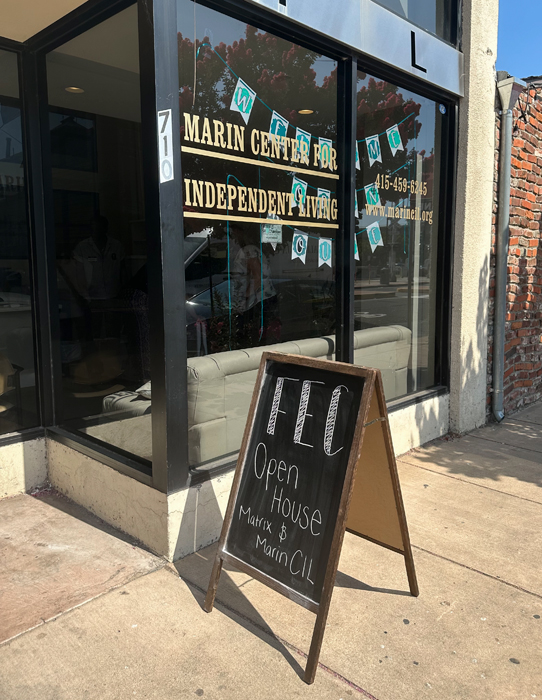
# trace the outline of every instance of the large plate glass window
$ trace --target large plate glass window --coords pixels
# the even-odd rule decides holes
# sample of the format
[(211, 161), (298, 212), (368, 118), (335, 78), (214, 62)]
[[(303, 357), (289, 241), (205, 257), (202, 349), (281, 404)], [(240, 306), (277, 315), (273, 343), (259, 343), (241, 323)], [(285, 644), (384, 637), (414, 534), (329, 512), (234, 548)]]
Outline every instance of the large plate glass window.
[(231, 459), (239, 448), (261, 354), (265, 348), (322, 358), (333, 358), (335, 326), (335, 247), (338, 228), (337, 195), (337, 63), (332, 59), (188, 0), (178, 0), (178, 30), (182, 161), (186, 260), (185, 264), (188, 349), (189, 450), (191, 466), (208, 465), (222, 459)]
[(458, 14), (457, 9), (459, 0), (374, 0), (400, 16), (445, 40), (449, 42), (455, 41), (456, 29)]
[(56, 49), (47, 56), (47, 68), (58, 304), (59, 350), (62, 372), (61, 395), (57, 397), (63, 425), (134, 455), (151, 461), (150, 369), (146, 231), (143, 199), (137, 6), (133, 5)]
[(354, 353), (355, 363), (381, 368), (387, 401), (435, 385), (435, 361), (438, 235), (441, 137), (443, 121), (448, 118), (446, 108), (429, 99), (358, 71), (357, 114), (357, 163), (356, 194), (357, 202)]
[(0, 435), (17, 431), (23, 428), (33, 427), (38, 424), (35, 360), (32, 315), (32, 284), (29, 259), (29, 237), (21, 120), (21, 107), (19, 98), (17, 54), (0, 50)]

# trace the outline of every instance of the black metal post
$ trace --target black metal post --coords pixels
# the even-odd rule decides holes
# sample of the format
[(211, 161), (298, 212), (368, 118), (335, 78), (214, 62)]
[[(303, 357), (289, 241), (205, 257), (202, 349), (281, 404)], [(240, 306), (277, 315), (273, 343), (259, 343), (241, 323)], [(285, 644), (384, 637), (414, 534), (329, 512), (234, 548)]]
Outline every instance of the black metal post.
[(357, 75), (357, 62), (353, 57), (338, 61), (338, 164), (340, 177), (338, 191), (339, 226), (336, 245), (336, 360), (353, 363), (354, 355), (353, 341), (354, 321), (354, 279), (355, 267), (354, 252), (355, 230), (355, 174), (356, 113)]
[[(145, 192), (145, 213), (148, 247), (149, 311), (151, 326), (152, 432), (153, 460), (152, 481), (155, 488), (167, 493), (185, 488), (189, 481), (188, 442), (187, 359), (182, 201), (178, 85), (178, 59), (176, 2), (159, 0), (139, 0), (139, 27), (143, 153)], [(158, 112), (171, 109), (172, 137), (173, 179), (160, 183), (158, 145)]]
[(28, 218), (31, 234), (30, 241), (31, 247), (33, 299), (36, 323), (35, 337), (36, 341), (39, 402), (42, 426), (52, 426), (60, 422), (56, 407), (61, 393), (61, 369), (59, 351), (59, 325), (58, 314), (50, 311), (58, 308), (56, 289), (56, 259), (54, 230), (47, 230), (47, 223), (54, 227), (51, 197), (46, 194), (52, 191), (51, 185), (50, 150), (42, 146), (48, 139), (42, 139), (42, 132), (48, 129), (47, 88), (44, 57), (28, 50), (23, 50), (20, 63), (22, 92), (25, 171), (28, 190)]

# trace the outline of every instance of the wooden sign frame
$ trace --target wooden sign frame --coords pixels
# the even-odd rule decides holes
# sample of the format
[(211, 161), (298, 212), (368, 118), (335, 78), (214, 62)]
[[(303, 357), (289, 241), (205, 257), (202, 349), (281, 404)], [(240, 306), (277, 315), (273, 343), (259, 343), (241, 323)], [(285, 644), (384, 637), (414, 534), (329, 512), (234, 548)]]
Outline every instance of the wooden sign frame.
[[(310, 685), (314, 682), (344, 536), (345, 530), (404, 555), (411, 595), (418, 596), (418, 588), (390, 430), (380, 370), (296, 355), (265, 352), (262, 356), (240, 450), (235, 474), (204, 605), (205, 612), (212, 612), (223, 563), (229, 564), (313, 612), (317, 615), (304, 676), (304, 681)], [(284, 363), (361, 377), (365, 379), (349, 456), (321, 595), (319, 604), (313, 601), (226, 551), (225, 547), (241, 483), (248, 448), (268, 362)], [(383, 504), (386, 522), (373, 524), (372, 520), (357, 522), (355, 517), (349, 519), (349, 509), (353, 494), (358, 509), (371, 511)], [(363, 472), (364, 442), (370, 431), (371, 438), (366, 444), (371, 450), (372, 462), (366, 478)], [(366, 502), (365, 489), (371, 493), (371, 503)], [(360, 471), (357, 491), (355, 486), (358, 467)]]

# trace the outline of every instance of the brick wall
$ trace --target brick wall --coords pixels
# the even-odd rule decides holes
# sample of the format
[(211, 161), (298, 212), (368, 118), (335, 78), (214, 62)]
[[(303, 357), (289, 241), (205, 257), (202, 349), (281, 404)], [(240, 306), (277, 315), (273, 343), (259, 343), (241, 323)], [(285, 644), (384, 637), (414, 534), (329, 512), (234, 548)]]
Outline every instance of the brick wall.
[[(524, 90), (518, 101), (524, 112), (516, 105), (514, 112), (514, 131), (512, 153), (510, 216), (510, 236), (508, 260), (507, 312), (506, 317), (504, 391), (504, 409), (507, 414), (542, 398), (542, 244), (540, 246), (542, 198), (542, 88)], [(500, 115), (497, 111), (492, 246), (490, 280), (488, 383), (487, 412), (491, 416), (492, 367), (495, 266), (495, 239), (498, 211), (498, 173)]]

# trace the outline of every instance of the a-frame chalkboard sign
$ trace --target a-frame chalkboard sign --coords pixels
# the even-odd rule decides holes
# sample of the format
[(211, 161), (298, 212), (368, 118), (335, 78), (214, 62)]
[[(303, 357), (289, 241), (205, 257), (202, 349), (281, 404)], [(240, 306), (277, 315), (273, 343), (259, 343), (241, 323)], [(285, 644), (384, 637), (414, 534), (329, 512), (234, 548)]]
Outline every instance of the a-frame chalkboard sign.
[(345, 530), (404, 555), (411, 594), (417, 597), (418, 589), (379, 370), (291, 355), (263, 353), (238, 460), (235, 476), (204, 606), (207, 613), (212, 611), (223, 561), (228, 563), (317, 614), (304, 680), (312, 684), (315, 675)]

